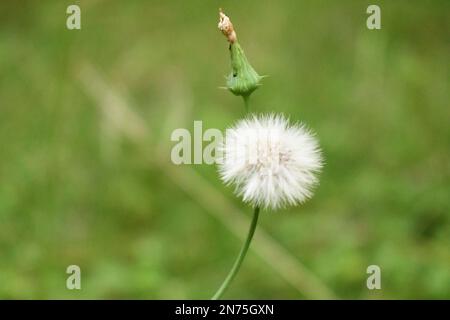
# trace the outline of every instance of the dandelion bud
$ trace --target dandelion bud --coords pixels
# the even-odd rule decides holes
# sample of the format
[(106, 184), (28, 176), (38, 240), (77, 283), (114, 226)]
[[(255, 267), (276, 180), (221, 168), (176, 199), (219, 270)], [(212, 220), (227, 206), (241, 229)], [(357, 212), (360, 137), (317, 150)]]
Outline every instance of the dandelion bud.
[(219, 16), (219, 22), (218, 27), (227, 38), (230, 43), (230, 52), (232, 72), (227, 76), (227, 88), (235, 95), (247, 97), (260, 85), (261, 76), (255, 71), (248, 61), (243, 50), (237, 41), (237, 37), (232, 24), (228, 16), (226, 16), (220, 9)]

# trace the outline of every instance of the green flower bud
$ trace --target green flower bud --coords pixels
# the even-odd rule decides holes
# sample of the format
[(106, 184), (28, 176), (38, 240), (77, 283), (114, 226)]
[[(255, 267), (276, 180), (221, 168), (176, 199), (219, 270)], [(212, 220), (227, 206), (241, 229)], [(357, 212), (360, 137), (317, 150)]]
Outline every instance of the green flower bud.
[(255, 71), (248, 61), (243, 50), (237, 41), (230, 44), (230, 49), (231, 63), (232, 71), (227, 78), (227, 88), (234, 94), (240, 96), (248, 96), (261, 85), (260, 82), (262, 77)]
[(228, 17), (219, 9), (219, 20), (218, 27), (226, 37), (230, 44), (229, 50), (230, 50), (232, 72), (230, 74), (227, 78), (227, 87), (234, 95), (243, 96), (245, 100), (259, 85), (262, 78), (253, 68), (248, 61), (243, 50), (237, 41), (237, 37), (233, 25)]

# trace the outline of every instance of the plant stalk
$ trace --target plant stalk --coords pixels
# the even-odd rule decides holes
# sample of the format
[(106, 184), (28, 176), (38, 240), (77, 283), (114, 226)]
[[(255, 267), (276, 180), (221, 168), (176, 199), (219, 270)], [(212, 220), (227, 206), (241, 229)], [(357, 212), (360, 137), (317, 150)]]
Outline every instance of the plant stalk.
[(243, 98), (245, 106), (245, 112), (248, 113), (250, 112), (249, 107), (249, 101), (250, 95), (244, 95)]
[(245, 257), (251, 242), (257, 225), (260, 209), (259, 207), (255, 207), (252, 221), (249, 230), (246, 240), (242, 247), (240, 252), (232, 268), (224, 281), (213, 297), (210, 299), (215, 300), (220, 299), (238, 272), (243, 261)]

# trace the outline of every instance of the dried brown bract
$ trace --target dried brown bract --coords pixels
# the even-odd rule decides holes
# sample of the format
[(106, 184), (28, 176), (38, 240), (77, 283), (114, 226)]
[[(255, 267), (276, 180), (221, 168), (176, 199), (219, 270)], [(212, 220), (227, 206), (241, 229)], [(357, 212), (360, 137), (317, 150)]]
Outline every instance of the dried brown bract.
[(233, 23), (232, 25), (231, 21), (228, 16), (223, 13), (222, 9), (219, 9), (219, 20), (218, 27), (221, 31), (227, 38), (228, 41), (232, 44), (236, 42), (237, 40), (236, 32), (234, 30)]

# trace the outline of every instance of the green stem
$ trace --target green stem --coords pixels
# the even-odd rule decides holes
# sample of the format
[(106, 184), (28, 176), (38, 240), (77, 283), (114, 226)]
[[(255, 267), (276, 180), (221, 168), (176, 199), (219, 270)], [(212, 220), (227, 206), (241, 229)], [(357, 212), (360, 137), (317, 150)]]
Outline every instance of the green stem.
[(244, 102), (245, 106), (245, 112), (248, 113), (249, 113), (250, 109), (249, 111), (249, 101), (250, 95), (243, 95)]
[(253, 217), (247, 237), (245, 242), (241, 249), (241, 250), (232, 268), (224, 281), (218, 290), (212, 298), (212, 300), (216, 300), (220, 299), (238, 272), (247, 252), (254, 234), (257, 225), (259, 214), (260, 208), (255, 206)]

